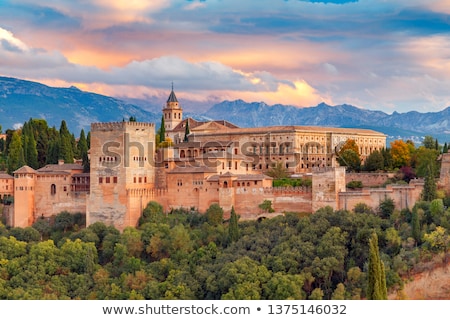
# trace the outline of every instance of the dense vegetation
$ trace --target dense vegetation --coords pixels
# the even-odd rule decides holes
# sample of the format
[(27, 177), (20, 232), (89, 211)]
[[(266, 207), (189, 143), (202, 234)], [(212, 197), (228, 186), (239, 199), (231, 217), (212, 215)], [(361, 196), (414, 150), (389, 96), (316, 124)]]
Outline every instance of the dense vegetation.
[(38, 169), (48, 164), (56, 164), (60, 160), (64, 160), (65, 163), (73, 163), (75, 159), (80, 159), (87, 173), (89, 169), (88, 153), (90, 141), (90, 133), (85, 134), (83, 128), (80, 132), (78, 138), (68, 130), (66, 122), (62, 120), (59, 130), (54, 127), (49, 127), (46, 121), (42, 119), (32, 119), (24, 123), (20, 129), (6, 129), (6, 139), (0, 139), (0, 171), (6, 171), (10, 174), (25, 164), (35, 169)]
[(328, 207), (319, 210), (312, 215), (289, 213), (274, 218), (255, 221), (238, 221), (238, 214), (224, 222), (222, 209), (214, 204), (202, 215), (194, 209), (179, 209), (165, 215), (160, 205), (154, 201), (148, 204), (137, 227), (128, 227), (121, 232), (114, 228), (97, 222), (83, 229), (83, 216), (62, 212), (52, 220), (42, 219), (29, 228), (0, 228), (0, 299), (314, 299), (369, 299), (373, 293), (369, 275), (370, 256), (369, 241), (375, 233), (380, 250), (379, 256), (385, 276), (387, 289), (401, 288), (404, 277), (416, 266), (435, 257), (444, 257), (449, 247), (450, 210), (444, 207), (449, 206), (450, 198), (419, 202), (412, 210), (396, 211), (391, 199), (387, 199), (376, 209), (359, 203), (352, 211), (334, 211)]

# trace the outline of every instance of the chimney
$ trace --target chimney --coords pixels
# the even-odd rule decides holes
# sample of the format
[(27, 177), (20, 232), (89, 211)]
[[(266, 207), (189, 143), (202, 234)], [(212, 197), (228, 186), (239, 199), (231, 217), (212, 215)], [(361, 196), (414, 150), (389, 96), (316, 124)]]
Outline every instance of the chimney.
[(64, 159), (59, 159), (58, 161), (58, 165), (63, 165), (64, 163)]

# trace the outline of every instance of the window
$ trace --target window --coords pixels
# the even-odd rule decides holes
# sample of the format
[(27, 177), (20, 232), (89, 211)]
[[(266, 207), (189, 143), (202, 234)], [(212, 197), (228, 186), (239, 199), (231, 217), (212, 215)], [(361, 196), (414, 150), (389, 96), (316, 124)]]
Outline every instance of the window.
[(106, 177), (106, 183), (110, 183), (110, 177)]
[(51, 195), (55, 195), (56, 193), (56, 186), (57, 185), (53, 184), (51, 186)]
[(117, 177), (113, 177), (113, 183), (117, 183), (118, 180)]
[(99, 184), (102, 184), (103, 182), (103, 178), (101, 177), (99, 177)]

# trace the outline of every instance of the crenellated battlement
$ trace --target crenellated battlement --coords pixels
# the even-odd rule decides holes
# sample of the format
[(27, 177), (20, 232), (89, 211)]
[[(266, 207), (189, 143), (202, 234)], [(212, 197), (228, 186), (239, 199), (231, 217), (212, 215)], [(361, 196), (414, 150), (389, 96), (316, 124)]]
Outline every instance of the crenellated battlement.
[(167, 188), (128, 188), (126, 189), (127, 195), (128, 195), (132, 197), (143, 196), (160, 196), (165, 194), (169, 191), (168, 190)]
[(91, 131), (107, 131), (118, 130), (122, 130), (128, 127), (137, 127), (141, 128), (143, 127), (154, 128), (155, 124), (154, 123), (144, 122), (127, 122), (123, 121), (121, 122), (108, 122), (92, 123), (91, 126)]
[(305, 194), (312, 193), (312, 191), (311, 187), (291, 187), (287, 186), (289, 187), (278, 187), (264, 188), (264, 193), (267, 194), (272, 194), (276, 195), (281, 194)]

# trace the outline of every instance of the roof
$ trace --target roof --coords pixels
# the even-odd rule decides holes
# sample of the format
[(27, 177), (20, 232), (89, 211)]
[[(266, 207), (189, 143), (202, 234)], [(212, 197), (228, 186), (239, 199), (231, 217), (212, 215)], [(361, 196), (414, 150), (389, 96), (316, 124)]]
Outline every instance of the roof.
[[(291, 125), (289, 126), (273, 126), (259, 127), (243, 128), (221, 127), (223, 128), (210, 133), (210, 134), (214, 135), (227, 134), (259, 134), (263, 133), (267, 134), (274, 133), (301, 132), (318, 132), (340, 134), (361, 134), (372, 135), (387, 136), (380, 132), (368, 129), (350, 128), (331, 127), (311, 126), (299, 126)], [(208, 135), (209, 132), (199, 132), (199, 131), (195, 134), (204, 135)]]
[(186, 123), (189, 122), (189, 126), (191, 133), (198, 131), (205, 131), (203, 130), (211, 131), (215, 131), (229, 129), (235, 129), (239, 128), (239, 127), (225, 120), (198, 121), (192, 118), (186, 118), (179, 123), (172, 131), (180, 131), (184, 132), (185, 130)]
[(79, 164), (73, 163), (65, 163), (63, 164), (49, 164), (37, 170), (39, 172), (48, 172), (63, 171), (82, 170), (83, 170), (83, 166)]
[(14, 177), (3, 171), (0, 171), (0, 179), (13, 179)]
[(235, 174), (228, 172), (225, 173), (221, 175), (217, 174), (209, 176), (206, 181), (218, 181), (222, 177), (236, 177), (236, 181), (252, 181), (259, 180), (257, 181), (266, 180), (273, 180), (273, 178), (263, 174)]
[(169, 174), (184, 173), (182, 174), (189, 173), (214, 173), (217, 171), (207, 166), (187, 166), (185, 167), (176, 167), (176, 168), (172, 170), (167, 172)]
[(178, 101), (174, 92), (173, 89), (172, 90), (168, 98), (167, 102), (178, 102)]
[(37, 172), (36, 170), (26, 165), (24, 166), (23, 166), (17, 170), (12, 173), (21, 173), (19, 174), (26, 173), (31, 173), (36, 174)]

